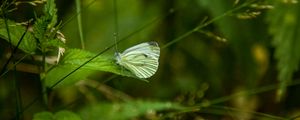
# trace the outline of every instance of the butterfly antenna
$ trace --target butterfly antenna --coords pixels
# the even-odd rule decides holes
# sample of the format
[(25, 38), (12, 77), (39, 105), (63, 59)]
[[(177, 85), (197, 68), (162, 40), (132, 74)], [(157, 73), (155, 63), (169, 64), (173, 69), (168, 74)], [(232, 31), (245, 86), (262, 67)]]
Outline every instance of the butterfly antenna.
[(115, 26), (114, 31), (115, 31), (113, 35), (114, 35), (115, 47), (115, 51), (118, 52), (118, 50), (117, 46), (119, 37), (118, 32), (119, 31), (118, 28), (118, 17), (117, 4), (117, 0), (115, 0), (113, 1), (114, 15), (114, 28)]

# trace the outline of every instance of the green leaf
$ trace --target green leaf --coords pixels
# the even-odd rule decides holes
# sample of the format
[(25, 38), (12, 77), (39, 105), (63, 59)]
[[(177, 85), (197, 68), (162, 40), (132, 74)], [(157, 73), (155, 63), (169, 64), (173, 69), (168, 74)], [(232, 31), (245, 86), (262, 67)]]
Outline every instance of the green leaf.
[(76, 114), (72, 112), (65, 110), (61, 111), (60, 111), (55, 114), (54, 117), (55, 120), (81, 120), (81, 118)]
[(56, 16), (57, 11), (56, 7), (55, 2), (54, 0), (48, 0), (44, 7), (44, 15), (38, 18), (37, 19), (35, 22), (33, 27), (34, 35), (39, 41), (42, 44), (41, 48), (44, 48), (48, 46), (43, 46), (43, 45), (48, 44), (49, 40), (55, 39), (57, 30), (55, 28), (57, 24), (57, 14)]
[(81, 118), (76, 114), (72, 112), (65, 110), (61, 110), (63, 111), (60, 111), (53, 115), (51, 112), (40, 112), (35, 114), (33, 120), (81, 120)]
[(35, 114), (33, 118), (33, 120), (53, 120), (53, 114), (50, 112), (45, 112), (47, 111), (43, 112), (40, 112)]
[[(11, 39), (11, 41), (12, 45), (16, 46), (21, 38), (21, 37), (24, 33), (26, 31), (26, 27), (25, 26), (17, 25), (18, 24), (12, 21), (8, 20), (7, 19), (8, 28)], [(23, 51), (27, 53), (32, 54), (35, 52), (36, 48), (36, 41), (33, 36), (31, 32), (28, 31), (23, 38), (23, 39), (20, 44), (18, 48)], [(4, 39), (9, 42), (9, 38), (7, 32), (5, 21), (2, 19), (0, 19), (0, 38)]]
[[(109, 72), (125, 76), (132, 77), (136, 77), (130, 73), (132, 72), (127, 71), (116, 64), (115, 65), (115, 60), (110, 56), (102, 56), (100, 55), (93, 60), (84, 65), (84, 66), (66, 78), (56, 86), (54, 87), (59, 87), (67, 85), (71, 85), (75, 83), (80, 80), (82, 80), (86, 78), (92, 74), (98, 71), (102, 71)], [(93, 57), (97, 55), (96, 54), (86, 51), (78, 49), (68, 49), (65, 54), (60, 63), (54, 68), (49, 71), (46, 76), (46, 85), (50, 87), (51, 87), (56, 83), (62, 79), (64, 77)]]
[(57, 11), (56, 7), (55, 0), (47, 0), (47, 2), (44, 7), (44, 14), (47, 16), (52, 16), (50, 17), (51, 19), (51, 23), (50, 21), (49, 27), (51, 28), (55, 26), (57, 22)]
[[(72, 85), (81, 80), (83, 80), (96, 71), (90, 70), (91, 69), (86, 69), (82, 68), (73, 73), (66, 78), (62, 80), (62, 78), (63, 78), (73, 71), (73, 70), (77, 68), (79, 66), (71, 65), (59, 65), (57, 66), (47, 73), (45, 80), (46, 80), (46, 86), (51, 87), (62, 87), (68, 85)], [(60, 83), (56, 85), (55, 85), (58, 81)]]
[(48, 29), (48, 26), (51, 22), (51, 17), (49, 16), (43, 16), (39, 18), (35, 21), (35, 22), (33, 27), (34, 35), (39, 41), (41, 43), (47, 42), (47, 39), (49, 38), (46, 37), (48, 33), (48, 36), (51, 30)]
[(94, 104), (90, 106), (88, 106), (81, 110), (80, 114), (82, 118), (92, 120), (96, 119), (99, 120), (125, 120), (132, 119), (149, 114), (164, 110), (179, 110), (183, 108), (179, 105), (174, 103), (168, 102), (158, 102), (146, 101), (136, 100), (138, 101), (133, 101), (121, 103), (104, 103)]
[(275, 57), (278, 61), (277, 66), (279, 73), (278, 79), (280, 80), (281, 86), (279, 93), (281, 95), (285, 93), (285, 91), (287, 84), (291, 81), (293, 73), (294, 72), (298, 69), (299, 65), (300, 57), (299, 50), (300, 52), (300, 23), (299, 25), (300, 17), (300, 4), (284, 3), (278, 0), (274, 6), (275, 9), (269, 12), (267, 21), (270, 22), (270, 32), (273, 36), (273, 45), (275, 48)]
[(53, 48), (58, 49), (56, 48), (61, 47), (65, 48), (66, 46), (64, 42), (59, 39), (55, 38), (57, 39), (52, 39), (47, 42), (46, 42), (41, 46), (44, 46), (46, 48)]

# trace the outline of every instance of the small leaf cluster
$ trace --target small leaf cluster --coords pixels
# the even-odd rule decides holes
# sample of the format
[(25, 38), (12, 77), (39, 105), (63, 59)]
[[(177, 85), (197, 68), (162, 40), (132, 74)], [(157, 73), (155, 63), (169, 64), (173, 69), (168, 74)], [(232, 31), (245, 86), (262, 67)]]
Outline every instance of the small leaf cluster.
[(37, 40), (39, 44), (39, 50), (40, 48), (42, 52), (47, 52), (53, 49), (50, 48), (64, 47), (64, 41), (63, 41), (57, 37), (58, 31), (60, 27), (60, 24), (57, 25), (57, 11), (56, 7), (55, 2), (54, 0), (49, 0), (44, 6), (43, 13), (45, 14), (38, 18), (37, 18), (33, 26), (33, 31), (34, 35)]

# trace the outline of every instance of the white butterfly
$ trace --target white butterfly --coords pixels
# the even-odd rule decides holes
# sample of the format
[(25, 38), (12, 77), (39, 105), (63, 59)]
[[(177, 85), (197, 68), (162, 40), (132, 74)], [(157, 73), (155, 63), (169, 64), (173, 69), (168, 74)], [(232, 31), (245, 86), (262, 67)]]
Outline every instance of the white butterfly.
[(133, 74), (139, 78), (148, 78), (152, 76), (157, 71), (159, 63), (158, 61), (160, 54), (160, 49), (157, 43), (158, 42), (150, 41), (152, 42), (147, 42), (139, 44), (127, 49), (122, 53), (116, 53), (116, 62), (117, 64), (122, 66), (133, 73)]

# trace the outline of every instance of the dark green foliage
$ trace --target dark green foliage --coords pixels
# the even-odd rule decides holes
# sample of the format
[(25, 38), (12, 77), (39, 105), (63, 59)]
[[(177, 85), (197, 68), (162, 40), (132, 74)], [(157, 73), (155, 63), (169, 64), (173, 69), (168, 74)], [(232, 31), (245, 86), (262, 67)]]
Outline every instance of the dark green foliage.
[(60, 39), (56, 38), (54, 39), (52, 39), (47, 42), (44, 44), (43, 45), (44, 47), (49, 48), (51, 49), (52, 47), (56, 49), (58, 48), (56, 47), (62, 47), (62, 48), (66, 47), (65, 43)]
[[(217, 0), (190, 0), (186, 1), (178, 0), (173, 1), (121, 0), (110, 0), (82, 1), (76, 5), (78, 11), (72, 11), (73, 4), (68, 1), (51, 0), (43, 1), (22, 2), (13, 1), (10, 5), (21, 10), (21, 5), (27, 3), (35, 9), (29, 11), (37, 15), (31, 20), (29, 28), (23, 39), (20, 38), (26, 30), (27, 24), (14, 22), (11, 18), (20, 16), (1, 6), (0, 37), (15, 47), (21, 39), (22, 41), (18, 49), (30, 54), (29, 58), (19, 59), (24, 54), (20, 53), (15, 53), (12, 60), (20, 60), (17, 64), (10, 64), (15, 62), (8, 61), (9, 72), (1, 73), (0, 82), (1, 89), (0, 98), (0, 117), (4, 119), (20, 118), (38, 120), (64, 120), (96, 119), (111, 120), (144, 119), (282, 119), (298, 116), (299, 96), (299, 86), (300, 36), (300, 4), (295, 0), (235, 0), (231, 1)], [(146, 41), (156, 41), (161, 48), (158, 71), (151, 77), (144, 81), (138, 81), (135, 75), (116, 63), (115, 52), (120, 52), (134, 45)], [(7, 61), (6, 49), (0, 48), (1, 55), (0, 66)], [(78, 22), (74, 19), (79, 13), (83, 21)], [(84, 40), (85, 49), (77, 49)], [(284, 98), (284, 101), (276, 101), (275, 97)], [(39, 69), (33, 73), (26, 73), (35, 68)], [(15, 91), (19, 91), (20, 96), (14, 95)], [(11, 85), (11, 81), (18, 84)], [(121, 41), (117, 45), (116, 41)], [(280, 91), (276, 94), (276, 89)]]
[(81, 110), (80, 114), (83, 119), (89, 119), (93, 120), (97, 119), (102, 120), (125, 120), (142, 117), (143, 116), (147, 116), (150, 118), (143, 118), (146, 119), (155, 119), (156, 115), (156, 111), (157, 112), (164, 110), (166, 111), (169, 110), (181, 110), (185, 108), (177, 104), (168, 102), (156, 102), (148, 101), (136, 100), (138, 101), (133, 101), (118, 103), (102, 103), (89, 106), (88, 106)]
[[(245, 84), (245, 86), (251, 88), (255, 87), (256, 80), (258, 80), (258, 76), (256, 72), (257, 68), (251, 50), (255, 42), (259, 40), (259, 39), (263, 39), (266, 34), (253, 32), (256, 29), (262, 29), (260, 28), (252, 28), (251, 26), (262, 23), (252, 22), (256, 20), (249, 21), (241, 20), (234, 16), (235, 14), (245, 12), (242, 10), (247, 8), (254, 1), (248, 1), (242, 2), (233, 6), (233, 3), (226, 1), (213, 0), (201, 2), (201, 0), (198, 1), (205, 7), (211, 11), (214, 18), (220, 16), (224, 15), (226, 13), (227, 16), (225, 16), (216, 22), (216, 26), (228, 41), (228, 45), (230, 49), (234, 54), (234, 58), (235, 66), (231, 66), (234, 68), (239, 70), (237, 72), (242, 78), (230, 78), (234, 80), (240, 81)], [(231, 12), (227, 13), (226, 12), (237, 8), (241, 6), (246, 6), (245, 8), (236, 10)], [(237, 73), (232, 73), (235, 74)]]
[(48, 28), (48, 26), (51, 22), (51, 16), (43, 16), (39, 18), (38, 18), (35, 23), (33, 28), (35, 37), (39, 40), (40, 43), (46, 42), (46, 38), (47, 36), (45, 35), (50, 33), (50, 28)]
[(299, 15), (300, 8), (300, 4), (291, 3), (287, 2), (285, 3), (282, 1), (278, 1), (274, 2), (274, 4), (275, 9), (270, 11), (267, 18), (267, 21), (270, 22), (270, 26), (269, 30), (270, 32), (273, 36), (273, 40), (272, 42), (275, 48), (275, 58), (276, 58), (278, 62), (277, 66), (279, 73), (278, 78), (280, 81), (281, 87), (279, 93), (280, 95), (285, 94), (286, 88), (293, 78), (293, 73), (298, 70), (299, 66), (300, 58), (299, 50), (300, 52), (300, 23), (299, 25), (300, 17), (300, 13)]
[(64, 110), (57, 112), (54, 114), (53, 114), (50, 112), (40, 112), (35, 114), (33, 118), (33, 120), (81, 120), (81, 118), (76, 114), (70, 111)]
[(55, 2), (55, 0), (47, 0), (46, 4), (45, 4), (43, 12), (44, 12), (45, 16), (51, 16), (50, 22), (51, 21), (49, 25), (49, 28), (51, 28), (55, 26), (57, 22), (57, 10)]
[(36, 20), (33, 27), (34, 35), (39, 42), (40, 48), (43, 52), (47, 52), (49, 48), (54, 47), (61, 47), (65, 46), (62, 44), (64, 44), (62, 40), (57, 39), (57, 34), (59, 27), (59, 25), (57, 25), (57, 11), (54, 0), (48, 0), (44, 6), (43, 12), (44, 14)]

